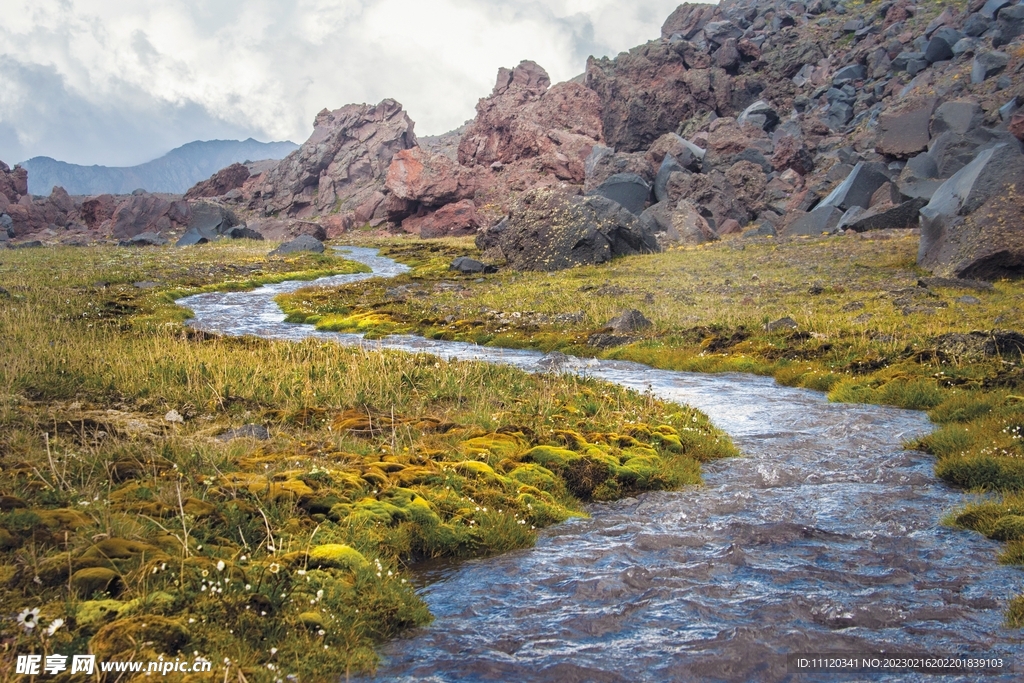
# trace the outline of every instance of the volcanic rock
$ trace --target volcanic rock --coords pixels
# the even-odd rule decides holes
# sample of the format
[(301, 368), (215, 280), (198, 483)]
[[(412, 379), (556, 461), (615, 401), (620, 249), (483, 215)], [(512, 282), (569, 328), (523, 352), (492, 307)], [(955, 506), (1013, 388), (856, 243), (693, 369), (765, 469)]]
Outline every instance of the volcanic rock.
[(468, 199), (449, 204), (435, 210), (419, 215), (410, 216), (404, 219), (401, 224), (402, 229), (406, 232), (418, 235), (422, 238), (433, 238), (474, 234), (484, 222), (472, 200)]
[(392, 159), (387, 175), (385, 186), (387, 190), (400, 199), (417, 202), (426, 207), (438, 206), (472, 197), (474, 190), (474, 182), (471, 174), (456, 162), (443, 155), (431, 153), (418, 146), (397, 153)]
[(592, 194), (603, 196), (616, 202), (638, 217), (646, 206), (651, 193), (651, 185), (637, 174), (629, 173), (622, 173), (613, 175), (593, 190)]
[(111, 235), (117, 239), (130, 238), (143, 233), (156, 233), (165, 232), (187, 224), (191, 217), (191, 209), (188, 203), (182, 200), (172, 202), (148, 193), (130, 195), (118, 205), (111, 217), (112, 226)]
[(207, 180), (199, 182), (187, 191), (184, 196), (185, 200), (209, 197), (218, 197), (226, 194), (233, 189), (241, 189), (250, 176), (250, 171), (244, 164), (234, 163), (218, 171)]
[(391, 99), (386, 99), (376, 105), (352, 104), (333, 111), (323, 110), (315, 117), (313, 134), (304, 144), (247, 187), (252, 196), (250, 207), (260, 209), (267, 215), (282, 213), (286, 216), (303, 218), (322, 213), (351, 210), (361, 205), (378, 192), (383, 183), (393, 156), (403, 150), (416, 146), (413, 122), (399, 103)]
[[(1022, 266), (1014, 260), (1024, 253), (1024, 234), (1020, 223), (1013, 225), (1013, 221), (1020, 218), (1019, 210), (1013, 206), (1020, 203), (1020, 193), (1024, 193), (1024, 157), (1018, 142), (996, 144), (981, 151), (971, 163), (958, 171), (937, 190), (927, 206), (920, 210), (920, 221), (922, 232), (917, 261), (920, 266), (932, 269), (936, 274), (986, 278), (997, 272), (1019, 272)], [(984, 205), (985, 210), (976, 216), (970, 215)]]
[(303, 235), (298, 236), (294, 239), (279, 246), (268, 254), (269, 257), (276, 256), (280, 256), (307, 251), (317, 253), (323, 253), (325, 250), (325, 245), (319, 240), (309, 235)]
[(478, 236), (477, 245), (481, 250), (497, 247), (511, 267), (520, 270), (553, 271), (580, 265), (602, 263), (618, 256), (659, 251), (657, 241), (632, 213), (615, 202), (600, 196), (579, 197), (545, 189), (527, 191), (515, 201), (507, 218)]

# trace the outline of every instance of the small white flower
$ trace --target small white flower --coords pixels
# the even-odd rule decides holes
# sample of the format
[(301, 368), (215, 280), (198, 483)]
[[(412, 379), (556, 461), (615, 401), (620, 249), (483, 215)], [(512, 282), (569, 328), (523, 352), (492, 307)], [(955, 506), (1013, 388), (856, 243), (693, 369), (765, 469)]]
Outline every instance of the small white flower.
[(38, 622), (38, 617), (40, 612), (39, 608), (24, 609), (17, 617), (17, 623), (23, 627), (26, 631), (30, 631), (34, 629)]
[(216, 566), (218, 571), (222, 571), (225, 569), (226, 565), (224, 561), (223, 560), (219, 560)]
[(65, 622), (62, 618), (57, 618), (50, 623), (46, 630), (48, 636), (53, 636), (55, 632), (63, 626)]

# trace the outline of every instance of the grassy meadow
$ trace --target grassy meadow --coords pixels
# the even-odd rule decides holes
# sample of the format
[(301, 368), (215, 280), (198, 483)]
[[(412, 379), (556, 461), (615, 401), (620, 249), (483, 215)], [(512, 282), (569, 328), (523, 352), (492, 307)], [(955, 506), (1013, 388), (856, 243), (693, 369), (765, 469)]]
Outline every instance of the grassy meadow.
[[(700, 482), (700, 462), (736, 454), (732, 444), (698, 412), (594, 381), (414, 355), (347, 348), (315, 341), (296, 343), (209, 336), (182, 325), (188, 314), (173, 302), (184, 294), (364, 269), (329, 254), (267, 260), (268, 245), (231, 243), (188, 248), (47, 248), (0, 251), (0, 526), (0, 636), (9, 655), (0, 660), (0, 679), (15, 680), (13, 654), (94, 653), (101, 659), (211, 658), (215, 673), (183, 680), (313, 680), (373, 670), (375, 645), (431, 618), (414, 591), (411, 570), (422, 559), (475, 557), (531, 545), (539, 528), (585, 513), (584, 503)], [(462, 245), (443, 244), (419, 259), (418, 273), (441, 278), (440, 258)]]
[[(401, 332), (494, 345), (639, 361), (659, 368), (706, 372), (735, 371), (774, 376), (780, 383), (825, 391), (833, 401), (877, 403), (928, 411), (938, 430), (912, 445), (936, 456), (936, 474), (952, 485), (980, 493), (976, 502), (948, 515), (949, 523), (975, 530), (1006, 543), (1000, 562), (1024, 564), (1024, 400), (1024, 281), (1000, 281), (990, 288), (964, 289), (949, 283), (921, 281), (930, 274), (915, 267), (918, 237), (896, 233), (809, 239), (735, 239), (553, 273), (501, 272), (483, 276), (448, 273), (447, 265), (455, 255), (474, 254), (471, 242), (454, 240), (439, 244), (384, 243), (384, 252), (415, 267), (410, 273), (386, 282), (372, 280), (340, 288), (309, 288), (278, 298), (293, 322), (308, 322), (325, 329), (364, 331), (370, 336)], [(612, 334), (608, 322), (626, 309), (639, 309), (652, 326), (629, 334)], [(1010, 625), (1024, 627), (1024, 599), (1018, 597), (1007, 614)]]

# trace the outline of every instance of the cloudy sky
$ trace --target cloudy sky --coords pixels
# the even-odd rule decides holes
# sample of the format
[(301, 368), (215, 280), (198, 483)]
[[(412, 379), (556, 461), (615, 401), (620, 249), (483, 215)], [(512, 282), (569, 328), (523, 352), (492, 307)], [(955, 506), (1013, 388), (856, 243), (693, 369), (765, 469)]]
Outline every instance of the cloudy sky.
[(130, 165), (147, 161), (189, 141), (211, 139), (306, 140), (316, 111), (355, 102), (376, 102), (391, 96), (406, 105), (420, 135), (446, 132), (474, 115), (475, 100), (490, 93), (497, 69), (530, 58), (546, 68), (556, 83), (583, 72), (587, 55), (612, 55), (658, 36), (661, 24), (679, 0), (3, 0), (3, 20), (0, 24), (0, 159), (11, 164), (40, 155), (80, 164)]

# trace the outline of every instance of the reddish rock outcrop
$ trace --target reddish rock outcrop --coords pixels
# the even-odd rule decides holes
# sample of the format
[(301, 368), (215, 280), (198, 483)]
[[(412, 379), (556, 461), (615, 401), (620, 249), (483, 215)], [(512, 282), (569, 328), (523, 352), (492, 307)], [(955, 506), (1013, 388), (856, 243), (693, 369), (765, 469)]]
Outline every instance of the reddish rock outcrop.
[(338, 211), (350, 211), (362, 206), (382, 188), (393, 155), (416, 145), (413, 122), (397, 101), (387, 99), (376, 105), (352, 104), (333, 111), (322, 110), (314, 120), (314, 132), (302, 146), (252, 183), (245, 186), (251, 197), (249, 207), (261, 210), (267, 215), (278, 214), (301, 218)]
[(475, 184), (472, 176), (469, 171), (447, 157), (439, 154), (433, 154), (419, 147), (401, 151), (393, 157), (388, 171), (385, 186), (388, 191), (400, 199), (418, 202), (426, 207), (437, 206), (466, 199), (473, 195)]
[(5, 163), (0, 160), (0, 194), (6, 199), (8, 204), (16, 204), (21, 197), (28, 194), (27, 183), (28, 174), (26, 169), (16, 165), (13, 170)]
[(116, 239), (127, 239), (143, 233), (161, 233), (186, 226), (191, 218), (191, 209), (186, 201), (170, 201), (149, 193), (138, 193), (129, 197), (118, 205), (111, 218), (110, 235)]
[(207, 180), (199, 182), (187, 191), (184, 196), (185, 199), (195, 199), (221, 196), (234, 189), (241, 189), (250, 176), (249, 168), (240, 163), (235, 163), (217, 172)]
[(102, 194), (88, 199), (83, 202), (80, 209), (80, 214), (81, 218), (89, 228), (96, 228), (106, 221), (111, 219), (117, 207), (117, 201), (111, 194)]
[(483, 220), (472, 201), (466, 199), (461, 201), (445, 205), (435, 211), (417, 216), (410, 216), (402, 221), (402, 229), (406, 232), (418, 235), (423, 238), (433, 238), (474, 234), (483, 224)]
[(603, 140), (599, 101), (595, 93), (582, 85), (574, 82), (561, 83), (550, 88), (547, 73), (534, 62), (524, 61), (514, 69), (501, 69), (493, 93), (477, 103), (477, 116), (464, 134), (459, 146), (458, 159), (461, 165), (477, 169), (477, 205), (491, 202), (508, 203), (507, 193), (560, 182), (581, 185), (585, 177), (585, 162), (593, 146)]

